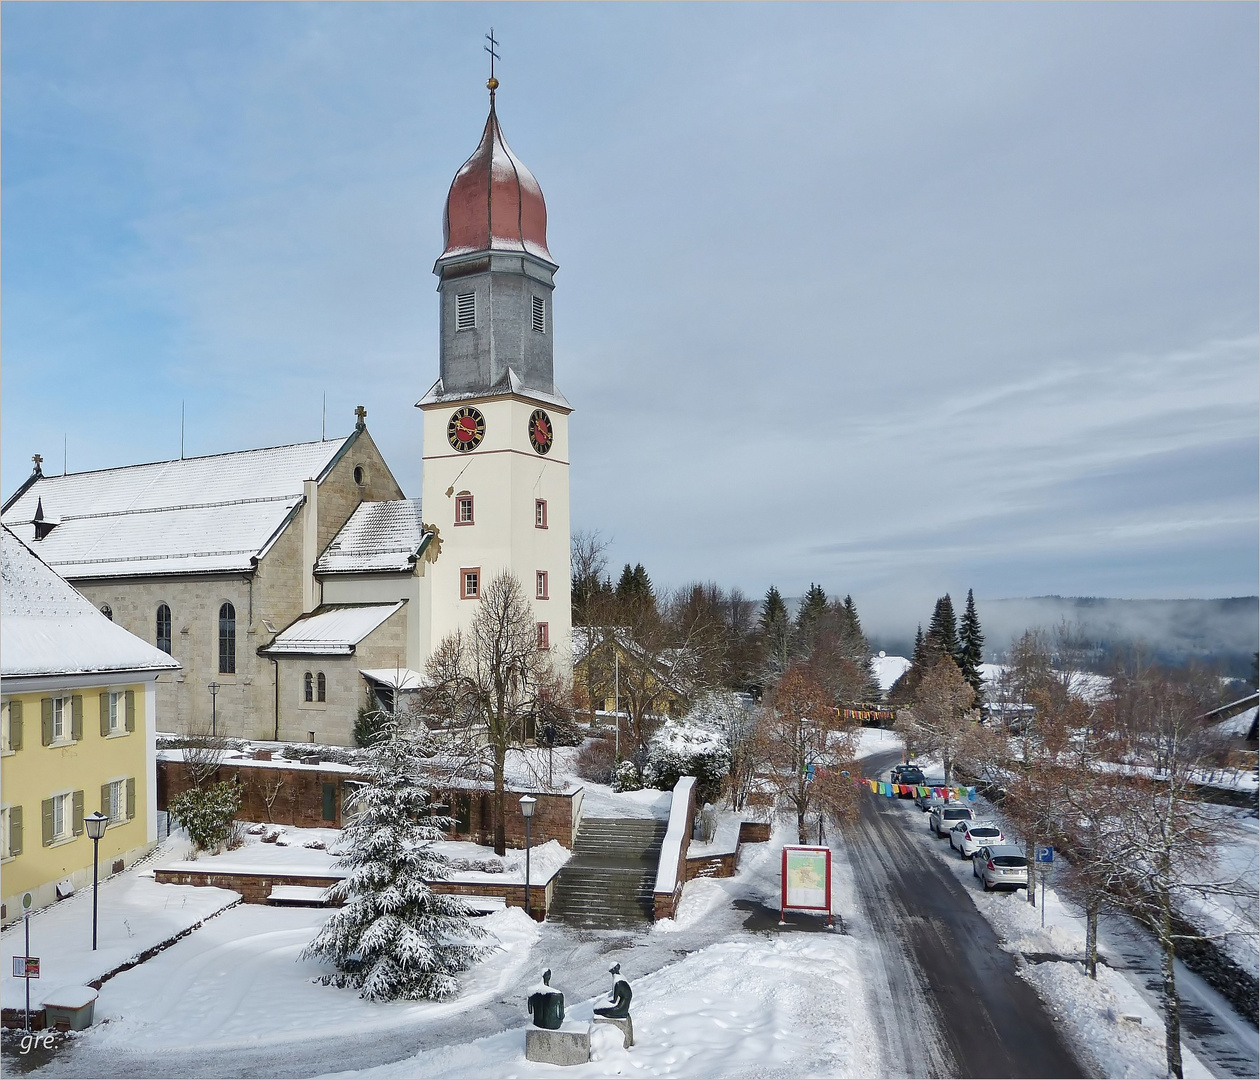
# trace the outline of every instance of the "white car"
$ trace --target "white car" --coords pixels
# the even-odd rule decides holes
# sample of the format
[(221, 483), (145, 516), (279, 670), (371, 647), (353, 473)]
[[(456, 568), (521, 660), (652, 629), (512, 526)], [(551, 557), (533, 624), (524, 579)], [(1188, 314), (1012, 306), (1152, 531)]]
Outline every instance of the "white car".
[(942, 837), (960, 821), (974, 821), (974, 813), (970, 807), (954, 802), (947, 802), (933, 807), (930, 815), (929, 828), (938, 838)]
[(1006, 843), (1004, 834), (998, 826), (990, 822), (961, 821), (950, 830), (949, 836), (951, 847), (958, 852), (961, 858), (970, 858), (982, 847)]

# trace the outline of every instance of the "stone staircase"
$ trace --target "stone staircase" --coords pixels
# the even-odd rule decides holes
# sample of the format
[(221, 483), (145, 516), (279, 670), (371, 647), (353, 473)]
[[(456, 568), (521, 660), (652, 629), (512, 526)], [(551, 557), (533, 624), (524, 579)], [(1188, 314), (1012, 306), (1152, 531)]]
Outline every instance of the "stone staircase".
[(613, 929), (642, 926), (653, 919), (653, 891), (662, 843), (668, 822), (651, 819), (605, 819), (583, 818), (575, 841), (573, 856), (560, 872), (555, 882), (548, 919), (576, 928)]

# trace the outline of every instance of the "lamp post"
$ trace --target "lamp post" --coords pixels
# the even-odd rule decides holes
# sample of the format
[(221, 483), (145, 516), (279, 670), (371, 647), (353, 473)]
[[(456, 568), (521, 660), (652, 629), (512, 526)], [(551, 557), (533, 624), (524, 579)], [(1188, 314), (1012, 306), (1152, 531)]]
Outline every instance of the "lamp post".
[(522, 815), (525, 821), (526, 835), (525, 858), (525, 905), (526, 913), (532, 918), (530, 902), (530, 826), (537, 800), (529, 795), (523, 795), (519, 801)]
[(92, 927), (92, 951), (97, 950), (97, 911), (99, 842), (103, 836), (109, 824), (109, 818), (98, 811), (84, 818), (85, 828), (89, 837), (93, 842), (93, 904)]
[(216, 705), (217, 693), (221, 686), (212, 680), (207, 686), (212, 698), (212, 737), (217, 737), (217, 712)]

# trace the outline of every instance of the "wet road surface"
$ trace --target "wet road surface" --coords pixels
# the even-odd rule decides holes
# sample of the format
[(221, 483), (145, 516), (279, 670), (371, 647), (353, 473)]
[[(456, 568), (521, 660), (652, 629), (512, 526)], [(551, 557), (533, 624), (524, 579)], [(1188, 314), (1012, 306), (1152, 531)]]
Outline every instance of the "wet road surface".
[[(863, 918), (868, 920), (882, 970), (872, 972), (876, 1017), (884, 1032), (888, 1076), (956, 1077), (1082, 1077), (1087, 1075), (1065, 1043), (1034, 989), (1017, 975), (1013, 958), (1001, 949), (999, 941), (956, 877), (907, 835), (906, 802), (884, 798), (863, 799), (859, 825), (848, 832), (848, 852)], [(867, 759), (866, 774), (872, 776), (900, 760), (898, 753)]]

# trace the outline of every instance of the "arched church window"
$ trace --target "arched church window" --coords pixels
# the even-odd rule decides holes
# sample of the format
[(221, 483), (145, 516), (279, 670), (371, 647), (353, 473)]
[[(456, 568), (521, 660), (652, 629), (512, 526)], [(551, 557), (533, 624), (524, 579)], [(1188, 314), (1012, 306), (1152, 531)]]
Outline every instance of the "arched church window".
[(101, 605), (100, 610), (103, 615), (108, 619), (113, 620), (113, 614), (111, 606), (107, 603)]
[(170, 607), (165, 604), (160, 604), (157, 609), (156, 616), (156, 644), (158, 648), (169, 655), (172, 651), (172, 619)]
[(221, 605), (219, 612), (219, 674), (234, 674), (236, 670), (236, 615), (234, 607), (230, 602), (226, 602)]
[(313, 677), (312, 672), (308, 671), (304, 673), (304, 701), (309, 702), (313, 702)]
[(318, 672), (316, 681), (317, 685), (317, 698), (318, 702), (326, 702), (326, 678), (324, 672)]

